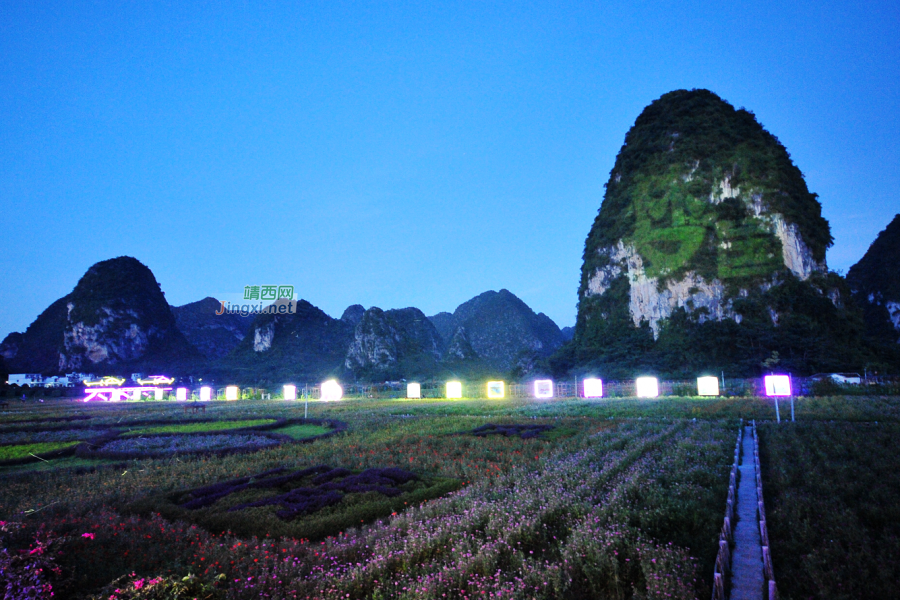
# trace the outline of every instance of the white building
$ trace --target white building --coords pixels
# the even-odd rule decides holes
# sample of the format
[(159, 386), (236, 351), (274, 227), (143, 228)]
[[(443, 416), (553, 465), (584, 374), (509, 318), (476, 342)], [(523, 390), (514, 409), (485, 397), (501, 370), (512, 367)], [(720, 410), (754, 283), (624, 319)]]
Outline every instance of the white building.
[(27, 385), (31, 387), (43, 386), (44, 377), (40, 374), (10, 374), (8, 377), (7, 384), (12, 385), (17, 385), (22, 386)]

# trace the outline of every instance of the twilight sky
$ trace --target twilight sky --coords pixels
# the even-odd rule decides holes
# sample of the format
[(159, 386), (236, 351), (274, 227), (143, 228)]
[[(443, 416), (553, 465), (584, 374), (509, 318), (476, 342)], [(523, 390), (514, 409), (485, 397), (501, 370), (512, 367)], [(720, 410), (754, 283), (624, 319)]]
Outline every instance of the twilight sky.
[(153, 271), (172, 305), (242, 291), (245, 285), (294, 285), (299, 295), (336, 317), (353, 302), (388, 309), (416, 305), (428, 315), (453, 308), (484, 290), (506, 288), (562, 326), (573, 325), (583, 244), (602, 200), (604, 184), (629, 127), (646, 104), (672, 89), (709, 88), (734, 105), (746, 107), (783, 142), (821, 201), (835, 239), (828, 266), (845, 273), (900, 209), (900, 5), (896, 2), (849, 3), (719, 2), (372, 2), (130, 2), (60, 3), (1, 0), (0, 10), (0, 274), (0, 336), (25, 329), (45, 307), (70, 291), (92, 263), (121, 255), (135, 256)]

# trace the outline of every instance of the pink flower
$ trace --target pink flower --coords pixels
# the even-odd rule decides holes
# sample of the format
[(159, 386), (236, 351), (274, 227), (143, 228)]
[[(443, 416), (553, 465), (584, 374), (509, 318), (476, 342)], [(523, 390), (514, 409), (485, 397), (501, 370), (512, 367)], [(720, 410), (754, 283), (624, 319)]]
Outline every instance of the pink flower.
[(93, 539), (95, 538), (95, 534), (91, 533), (84, 533), (80, 536), (86, 538)]
[(136, 590), (141, 589), (144, 585), (145, 580), (146, 579), (142, 578), (134, 582), (134, 587)]

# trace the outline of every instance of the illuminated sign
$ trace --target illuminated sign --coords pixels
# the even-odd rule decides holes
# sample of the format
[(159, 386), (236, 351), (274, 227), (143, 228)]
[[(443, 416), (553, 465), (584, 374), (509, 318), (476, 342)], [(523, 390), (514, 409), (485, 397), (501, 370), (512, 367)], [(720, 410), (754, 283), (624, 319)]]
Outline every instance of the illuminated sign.
[(207, 401), (211, 400), (211, 387), (202, 386), (200, 390), (200, 401)]
[(145, 379), (138, 379), (137, 381), (141, 386), (158, 385), (170, 385), (174, 382), (174, 378), (168, 378), (164, 376), (160, 375), (155, 375)]
[(343, 395), (343, 390), (339, 383), (335, 380), (329, 380), (321, 384), (321, 400), (330, 401), (340, 400)]
[(553, 384), (552, 380), (536, 380), (534, 383), (534, 394), (535, 398), (553, 398)]
[(492, 381), (487, 383), (487, 397), (491, 399), (500, 399), (504, 398), (504, 390), (505, 386), (503, 381)]
[(717, 377), (712, 376), (697, 377), (697, 387), (699, 396), (719, 396), (719, 381)]
[(636, 391), (638, 397), (650, 398), (654, 398), (659, 395), (658, 382), (657, 378), (653, 377), (640, 377), (636, 379)]
[(112, 376), (104, 377), (97, 381), (83, 381), (84, 385), (90, 387), (98, 386), (107, 387), (116, 386), (120, 386), (125, 383), (126, 379), (119, 378)]
[(417, 398), (415, 399), (421, 398), (421, 387), (419, 383), (408, 383), (407, 388), (407, 398)]
[(791, 396), (791, 383), (789, 375), (767, 375), (764, 378), (766, 396)]
[(161, 400), (163, 396), (163, 392), (172, 388), (142, 387), (105, 387), (101, 388), (93, 387), (85, 390), (86, 394), (83, 402), (96, 401), (110, 401), (114, 402), (130, 400), (141, 400), (143, 394), (153, 394), (156, 400)]
[(583, 381), (584, 391), (584, 398), (598, 398), (603, 396), (603, 387), (602, 380), (597, 378), (587, 378)]
[(296, 391), (296, 386), (292, 385), (283, 385), (283, 396), (285, 400), (296, 400), (297, 396)]
[(176, 389), (176, 400), (179, 401), (185, 401), (187, 398), (187, 389), (182, 387)]
[(446, 382), (446, 399), (462, 399), (462, 386), (461, 382), (456, 381)]
[(225, 390), (225, 399), (233, 401), (234, 400), (238, 400), (240, 395), (240, 389), (236, 386), (227, 386)]

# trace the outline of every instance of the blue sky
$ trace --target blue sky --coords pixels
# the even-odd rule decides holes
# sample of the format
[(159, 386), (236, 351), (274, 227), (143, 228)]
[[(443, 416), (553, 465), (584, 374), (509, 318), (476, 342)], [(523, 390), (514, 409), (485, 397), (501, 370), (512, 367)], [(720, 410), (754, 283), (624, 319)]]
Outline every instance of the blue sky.
[(0, 255), (0, 336), (25, 329), (45, 307), (70, 291), (92, 263), (121, 255), (135, 256), (153, 270), (169, 300), (175, 306), (256, 284), (294, 285), (299, 295), (336, 317), (353, 302), (388, 309), (415, 305), (430, 314), (449, 309), (488, 289), (506, 288), (563, 326), (574, 324), (577, 286), (584, 241), (601, 202), (604, 184), (628, 129), (645, 105), (671, 89), (709, 88), (737, 107), (746, 107), (784, 143), (822, 203), (836, 241), (827, 258), (831, 268), (845, 272), (900, 209), (900, 35), (898, 3), (723, 3), (687, 2), (560, 3), (258, 2), (234, 3), (0, 3), (0, 206), (4, 222)]

